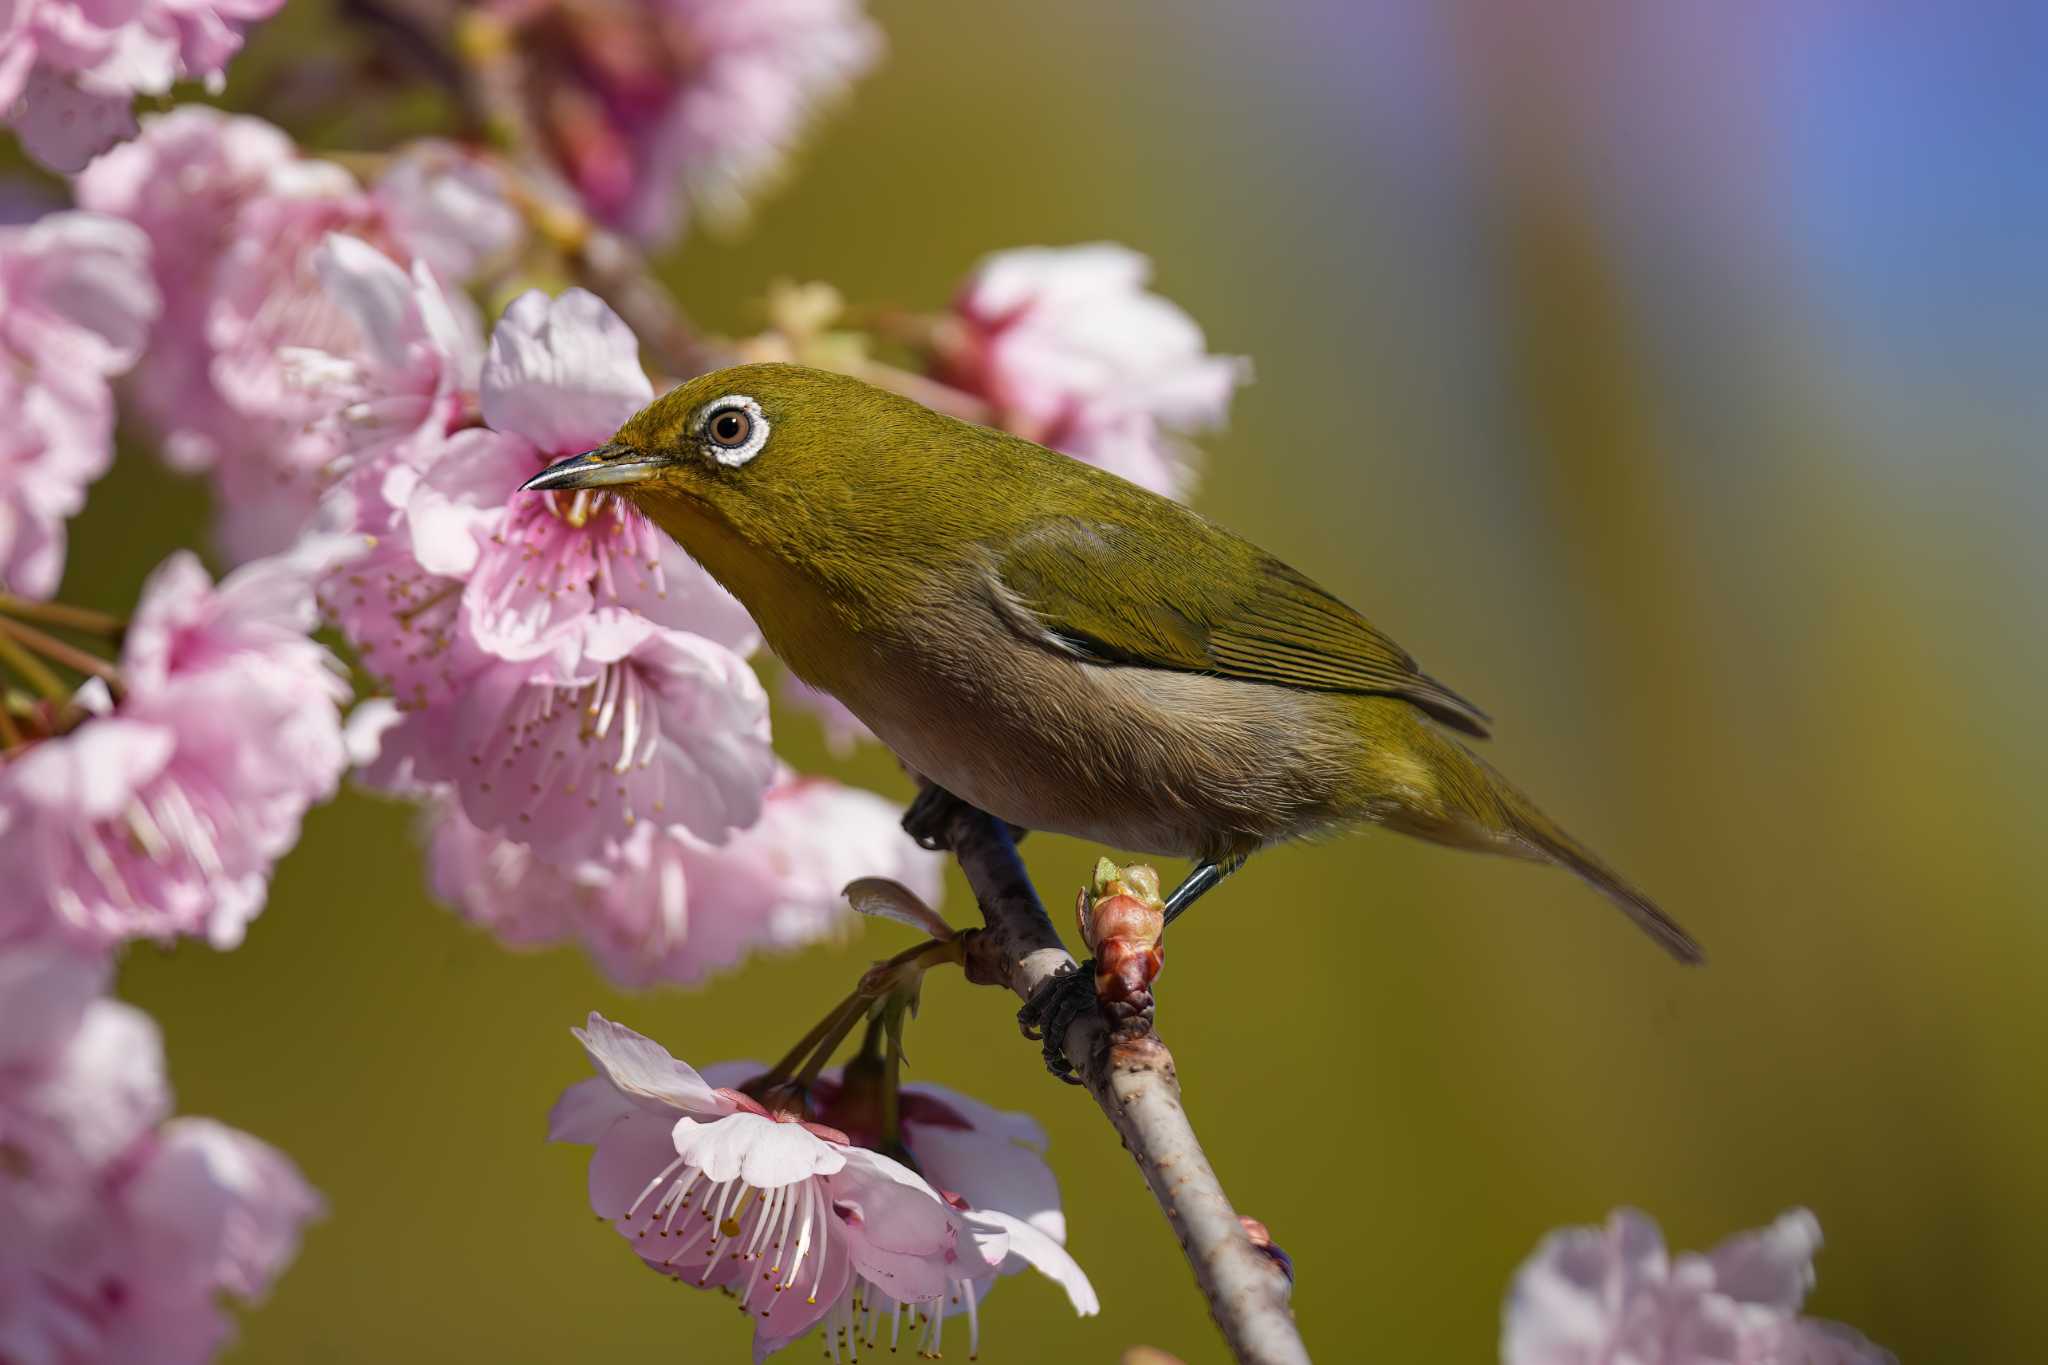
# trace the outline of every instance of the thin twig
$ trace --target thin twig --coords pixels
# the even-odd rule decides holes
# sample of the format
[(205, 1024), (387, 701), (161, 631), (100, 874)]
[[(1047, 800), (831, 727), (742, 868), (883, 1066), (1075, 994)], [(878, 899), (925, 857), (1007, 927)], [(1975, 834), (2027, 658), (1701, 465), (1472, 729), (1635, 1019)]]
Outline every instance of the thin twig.
[(23, 646), (5, 628), (0, 628), (0, 662), (18, 678), (33, 687), (44, 699), (62, 702), (70, 696), (71, 690), (49, 666)]
[(127, 625), (122, 618), (90, 609), (57, 602), (41, 601), (0, 593), (0, 612), (22, 619), (42, 622), (98, 635), (111, 636), (119, 634)]
[(112, 663), (23, 621), (0, 615), (0, 630), (45, 657), (83, 674), (100, 677), (110, 683), (119, 683), (119, 672)]
[[(1091, 1009), (1076, 1017), (1063, 1042), (1084, 1083), (1131, 1152), (1180, 1243), (1233, 1358), (1248, 1365), (1305, 1365), (1310, 1360), (1288, 1305), (1289, 1285), (1280, 1268), (1254, 1248), (1202, 1149), (1183, 1106), (1173, 1057), (1156, 1034), (1109, 1046), (1102, 1014)], [(1028, 1001), (1041, 983), (1076, 966), (1028, 879), (1006, 826), (985, 814), (962, 806), (949, 821), (948, 841), (980, 903), (985, 923), (968, 947), (967, 976), (980, 984), (1001, 984)]]

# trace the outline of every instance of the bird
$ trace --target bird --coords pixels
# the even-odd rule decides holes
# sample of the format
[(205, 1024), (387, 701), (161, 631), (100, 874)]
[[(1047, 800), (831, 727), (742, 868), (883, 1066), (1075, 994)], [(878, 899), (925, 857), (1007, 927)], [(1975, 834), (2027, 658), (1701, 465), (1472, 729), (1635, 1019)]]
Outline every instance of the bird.
[(1563, 867), (1596, 888), (1680, 963), (1702, 962), (1701, 947), (1671, 918), (1461, 741), (1489, 736), (1487, 713), (1425, 672), (1400, 645), (1304, 573), (1185, 505), (1013, 434), (961, 420), (846, 374), (781, 363), (737, 364), (688, 380), (651, 402), (601, 447), (557, 461), (523, 485), (529, 491), (604, 490), (628, 499), (747, 607), (768, 646), (797, 678), (837, 698), (928, 785), (923, 799), (959, 799), (1014, 826), (1195, 863), (1165, 904), (1168, 923), (1264, 847), (1367, 827)]

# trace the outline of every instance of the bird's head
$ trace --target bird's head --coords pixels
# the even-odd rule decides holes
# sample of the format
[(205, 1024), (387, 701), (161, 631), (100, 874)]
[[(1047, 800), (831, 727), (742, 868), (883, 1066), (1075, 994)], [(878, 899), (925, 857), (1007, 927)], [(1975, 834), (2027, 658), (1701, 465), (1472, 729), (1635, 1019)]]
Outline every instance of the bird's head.
[(557, 462), (523, 485), (537, 491), (600, 489), (624, 495), (674, 532), (685, 522), (706, 517), (742, 533), (816, 520), (841, 508), (872, 477), (886, 481), (901, 463), (905, 432), (933, 415), (907, 400), (846, 376), (789, 364), (750, 364), (723, 369), (690, 380), (660, 397), (626, 423), (604, 446)]

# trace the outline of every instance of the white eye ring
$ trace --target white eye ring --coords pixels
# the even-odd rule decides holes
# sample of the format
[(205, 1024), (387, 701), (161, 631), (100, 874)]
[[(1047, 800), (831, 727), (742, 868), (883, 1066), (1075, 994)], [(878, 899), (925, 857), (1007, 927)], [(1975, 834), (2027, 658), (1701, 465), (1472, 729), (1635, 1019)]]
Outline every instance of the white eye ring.
[[(697, 433), (714, 459), (723, 466), (736, 468), (747, 463), (760, 452), (770, 435), (770, 426), (760, 405), (753, 398), (740, 394), (729, 394), (711, 401), (701, 409), (696, 424)], [(735, 440), (729, 442), (715, 433), (714, 424), (729, 413), (743, 417), (745, 425)]]

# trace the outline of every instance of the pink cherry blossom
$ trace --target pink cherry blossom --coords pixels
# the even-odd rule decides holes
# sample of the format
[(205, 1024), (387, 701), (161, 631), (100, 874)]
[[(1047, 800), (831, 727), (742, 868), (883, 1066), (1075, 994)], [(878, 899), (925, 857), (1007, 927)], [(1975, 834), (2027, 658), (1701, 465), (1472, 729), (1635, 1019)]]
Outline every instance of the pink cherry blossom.
[(1804, 1209), (1790, 1211), (1761, 1231), (1736, 1235), (1709, 1253), (1669, 1257), (1655, 1223), (1632, 1209), (1613, 1213), (1604, 1228), (1570, 1228), (1549, 1235), (1518, 1271), (1506, 1305), (1501, 1350), (1503, 1365), (1895, 1365), (1895, 1358), (1845, 1326), (1800, 1316), (1798, 1310), (1815, 1279), (1811, 1261), (1822, 1243), (1818, 1220)]
[(129, 220), (147, 234), (151, 245), (151, 267), (165, 304), (145, 362), (130, 385), (138, 409), (160, 436), (166, 461), (189, 472), (213, 467), (226, 447), (238, 447), (246, 440), (211, 382), (207, 321), (218, 265), (243, 205), (288, 180), (300, 160), (288, 136), (261, 120), (189, 104), (145, 120), (138, 138), (97, 158), (74, 182), (80, 206)]
[(1182, 497), (1192, 483), (1192, 466), (1182, 436), (1222, 424), (1234, 389), (1249, 378), (1248, 361), (1208, 354), (1200, 327), (1178, 306), (1144, 288), (1151, 269), (1144, 257), (1121, 246), (1102, 243), (1064, 248), (1025, 248), (996, 253), (977, 265), (953, 304), (956, 329), (943, 348), (942, 377), (990, 402), (1001, 425), (1031, 440), (1059, 449), (1161, 493)]
[(346, 760), (337, 706), (349, 693), (335, 660), (306, 634), (314, 623), (310, 579), (326, 569), (334, 547), (312, 542), (295, 555), (249, 563), (215, 586), (190, 554), (175, 554), (147, 582), (124, 645), (118, 701), (96, 680), (79, 696), (86, 718), (67, 733), (32, 744), (0, 767), (0, 869), (12, 891), (0, 912), (0, 943), (57, 931), (83, 943), (105, 945), (140, 936), (161, 941), (202, 931), (218, 947), (234, 947), (265, 899), (271, 868), (295, 842), (305, 809), (332, 793)]
[(718, 845), (684, 831), (643, 826), (600, 858), (560, 868), (537, 856), (531, 848), (481, 831), (450, 801), (431, 816), (430, 873), (436, 894), (513, 947), (580, 942), (614, 983), (633, 989), (657, 983), (690, 984), (738, 964), (753, 949), (787, 950), (846, 932), (849, 918), (841, 888), (858, 875), (886, 875), (935, 900), (943, 877), (941, 861), (902, 835), (896, 806), (871, 793), (785, 772), (766, 794), (759, 819)]
[(856, 1146), (828, 1127), (770, 1113), (738, 1091), (716, 1088), (650, 1040), (594, 1014), (578, 1034), (599, 1074), (566, 1090), (550, 1114), (550, 1139), (595, 1145), (588, 1181), (592, 1208), (630, 1242), (645, 1264), (686, 1284), (726, 1289), (755, 1323), (758, 1349), (770, 1350), (811, 1330), (858, 1279), (882, 1287), (897, 1302), (926, 1305), (944, 1297), (962, 1259), (980, 1254), (973, 1228), (925, 1180), (892, 1159)]
[[(704, 571), (622, 499), (519, 492), (521, 483), (561, 455), (598, 445), (652, 396), (630, 330), (595, 296), (574, 289), (554, 299), (534, 291), (514, 301), (494, 331), (475, 403), (486, 424), (411, 443), (401, 459), (363, 470), (339, 492), (340, 517), (364, 538), (366, 553), (329, 580), (324, 599), (406, 714), (384, 732), (378, 772), (450, 787), (465, 817), (483, 831), (531, 846), (538, 857), (564, 866), (608, 857), (644, 823), (714, 841), (753, 822), (774, 772), (763, 689), (743, 658), (757, 639), (751, 619)], [(372, 288), (370, 267), (348, 286), (366, 317), (397, 308), (359, 302), (377, 293), (396, 298), (390, 281)], [(326, 258), (338, 282), (369, 259), (336, 243)]]
[(459, 701), (412, 710), (384, 736), (387, 759), (407, 764), (414, 780), (452, 787), (465, 815), (482, 828), (529, 845), (544, 859), (569, 864), (603, 856), (611, 844), (629, 839), (642, 822), (715, 840), (755, 822), (776, 767), (769, 743), (765, 694), (745, 661), (721, 645), (685, 631), (662, 629), (636, 616), (605, 622), (594, 620), (558, 655), (520, 663), (488, 658), (463, 687)]
[(277, 1150), (247, 1134), (210, 1119), (184, 1116), (170, 1121), (158, 1132), (123, 1193), (142, 1256), (162, 1270), (159, 1287), (176, 1275), (190, 1294), (203, 1297), (217, 1287), (250, 1301), (258, 1300), (297, 1253), (300, 1226), (319, 1212), (321, 1203), (290, 1161)]
[(139, 138), (95, 161), (78, 180), (80, 202), (138, 223), (157, 246), (156, 272), (167, 305), (135, 384), (137, 406), (161, 435), (166, 458), (181, 469), (212, 471), (221, 504), (222, 542), (236, 560), (273, 552), (301, 533), (352, 450), (333, 381), (358, 366), (389, 367), (391, 356), (368, 353), (389, 338), (369, 338), (359, 308), (321, 263), (327, 236), (341, 232), (369, 244), (403, 271), (423, 264), (444, 288), (444, 311), (460, 312), (452, 286), (482, 262), (510, 251), (521, 230), (495, 170), (450, 146), (427, 143), (400, 155), (377, 183), (366, 189), (338, 165), (300, 157), (282, 134), (259, 121), (189, 106), (147, 121)]
[(179, 79), (202, 79), (217, 86), (247, 27), (275, 12), (282, 0), (153, 0), (111, 5), (88, 0), (15, 0), (0, 26), (0, 118), (15, 127), (29, 153), (54, 171), (76, 172), (105, 147), (137, 131), (130, 107), (134, 94), (163, 95)]
[(171, 1108), (161, 1040), (153, 1021), (131, 1006), (96, 996), (105, 978), (104, 961), (48, 941), (0, 949), (0, 1144), (8, 1159), (0, 1164), (0, 1360), (72, 1365), (128, 1360), (194, 1365), (209, 1359), (232, 1337), (232, 1323), (215, 1302), (222, 1291), (247, 1300), (259, 1299), (295, 1253), (300, 1226), (319, 1211), (320, 1202), (287, 1159), (255, 1138), (204, 1118), (167, 1118)]
[(113, 408), (108, 379), (134, 364), (158, 308), (158, 295), (148, 273), (148, 239), (133, 226), (116, 218), (84, 212), (51, 213), (28, 225), (0, 227), (0, 411), (8, 415), (0, 430), (0, 588), (22, 595), (46, 598), (57, 586), (64, 563), (65, 521), (82, 507), (87, 485), (104, 473), (112, 458)]
[(140, 1010), (98, 998), (109, 974), (103, 958), (52, 938), (0, 949), (0, 1024), (7, 1026), (0, 1043), (0, 1149), (9, 1152), (17, 1183), (0, 1186), (0, 1220), (47, 1226), (70, 1218), (88, 1198), (92, 1177), (169, 1115), (170, 1101), (156, 1026)]
[(490, 264), (512, 255), (525, 240), (525, 220), (512, 202), (503, 175), (492, 162), (455, 143), (423, 138), (403, 146), (379, 176), (372, 189), (394, 238), (439, 279), (452, 282), (469, 280)]
[[(884, 1320), (889, 1324), (891, 1350), (897, 1348), (902, 1312), (910, 1308), (914, 1340), (923, 1355), (938, 1355), (947, 1316), (967, 1316), (970, 1358), (979, 1349), (979, 1310), (999, 1277), (1034, 1268), (1063, 1287), (1075, 1312), (1085, 1317), (1099, 1311), (1099, 1301), (1084, 1272), (1064, 1248), (1066, 1228), (1056, 1180), (1043, 1158), (1046, 1134), (1029, 1115), (998, 1110), (943, 1086), (917, 1083), (902, 1085), (899, 1096), (900, 1139), (920, 1174), (953, 1204), (974, 1233), (980, 1255), (960, 1258), (941, 1304), (917, 1306), (901, 1303), (880, 1286), (855, 1280), (824, 1321), (829, 1351), (844, 1347), (856, 1358), (861, 1347), (877, 1345)], [(837, 1070), (823, 1074), (809, 1095), (817, 1118), (846, 1132), (857, 1144), (875, 1146), (880, 1140), (878, 1096), (863, 1094), (863, 1085)], [(760, 1067), (708, 1068), (707, 1077), (741, 1079)]]
[(750, 619), (675, 543), (622, 500), (600, 494), (521, 494), (518, 485), (559, 457), (600, 445), (653, 397), (632, 332), (600, 299), (578, 288), (552, 299), (534, 290), (513, 301), (494, 330), (481, 376), (481, 412), (490, 434), (479, 433), (428, 469), (408, 508), (415, 555), (424, 566), (465, 580), (464, 605), (475, 640), (486, 652), (507, 659), (528, 659), (573, 643), (585, 617), (636, 616), (750, 651), (756, 635)]
[(643, 0), (602, 10), (544, 0), (499, 0), (497, 11), (525, 32), (551, 147), (594, 215), (646, 241), (672, 240), (693, 210), (731, 217), (789, 154), (817, 107), (837, 97), (879, 59), (881, 34), (862, 12), (859, 0)]
[(301, 347), (284, 357), (300, 386), (335, 429), (344, 471), (366, 470), (366, 477), (347, 496), (376, 498), (381, 510), (338, 513), (336, 522), (387, 529), (391, 513), (413, 486), (409, 479), (386, 495), (387, 456), (418, 470), (438, 459), (451, 432), (475, 420), (483, 349), (481, 323), (469, 298), (445, 287), (423, 261), (415, 260), (409, 273), (376, 247), (355, 237), (333, 233), (314, 253), (313, 266), (330, 298), (351, 321), (363, 345), (356, 355), (338, 355)]

